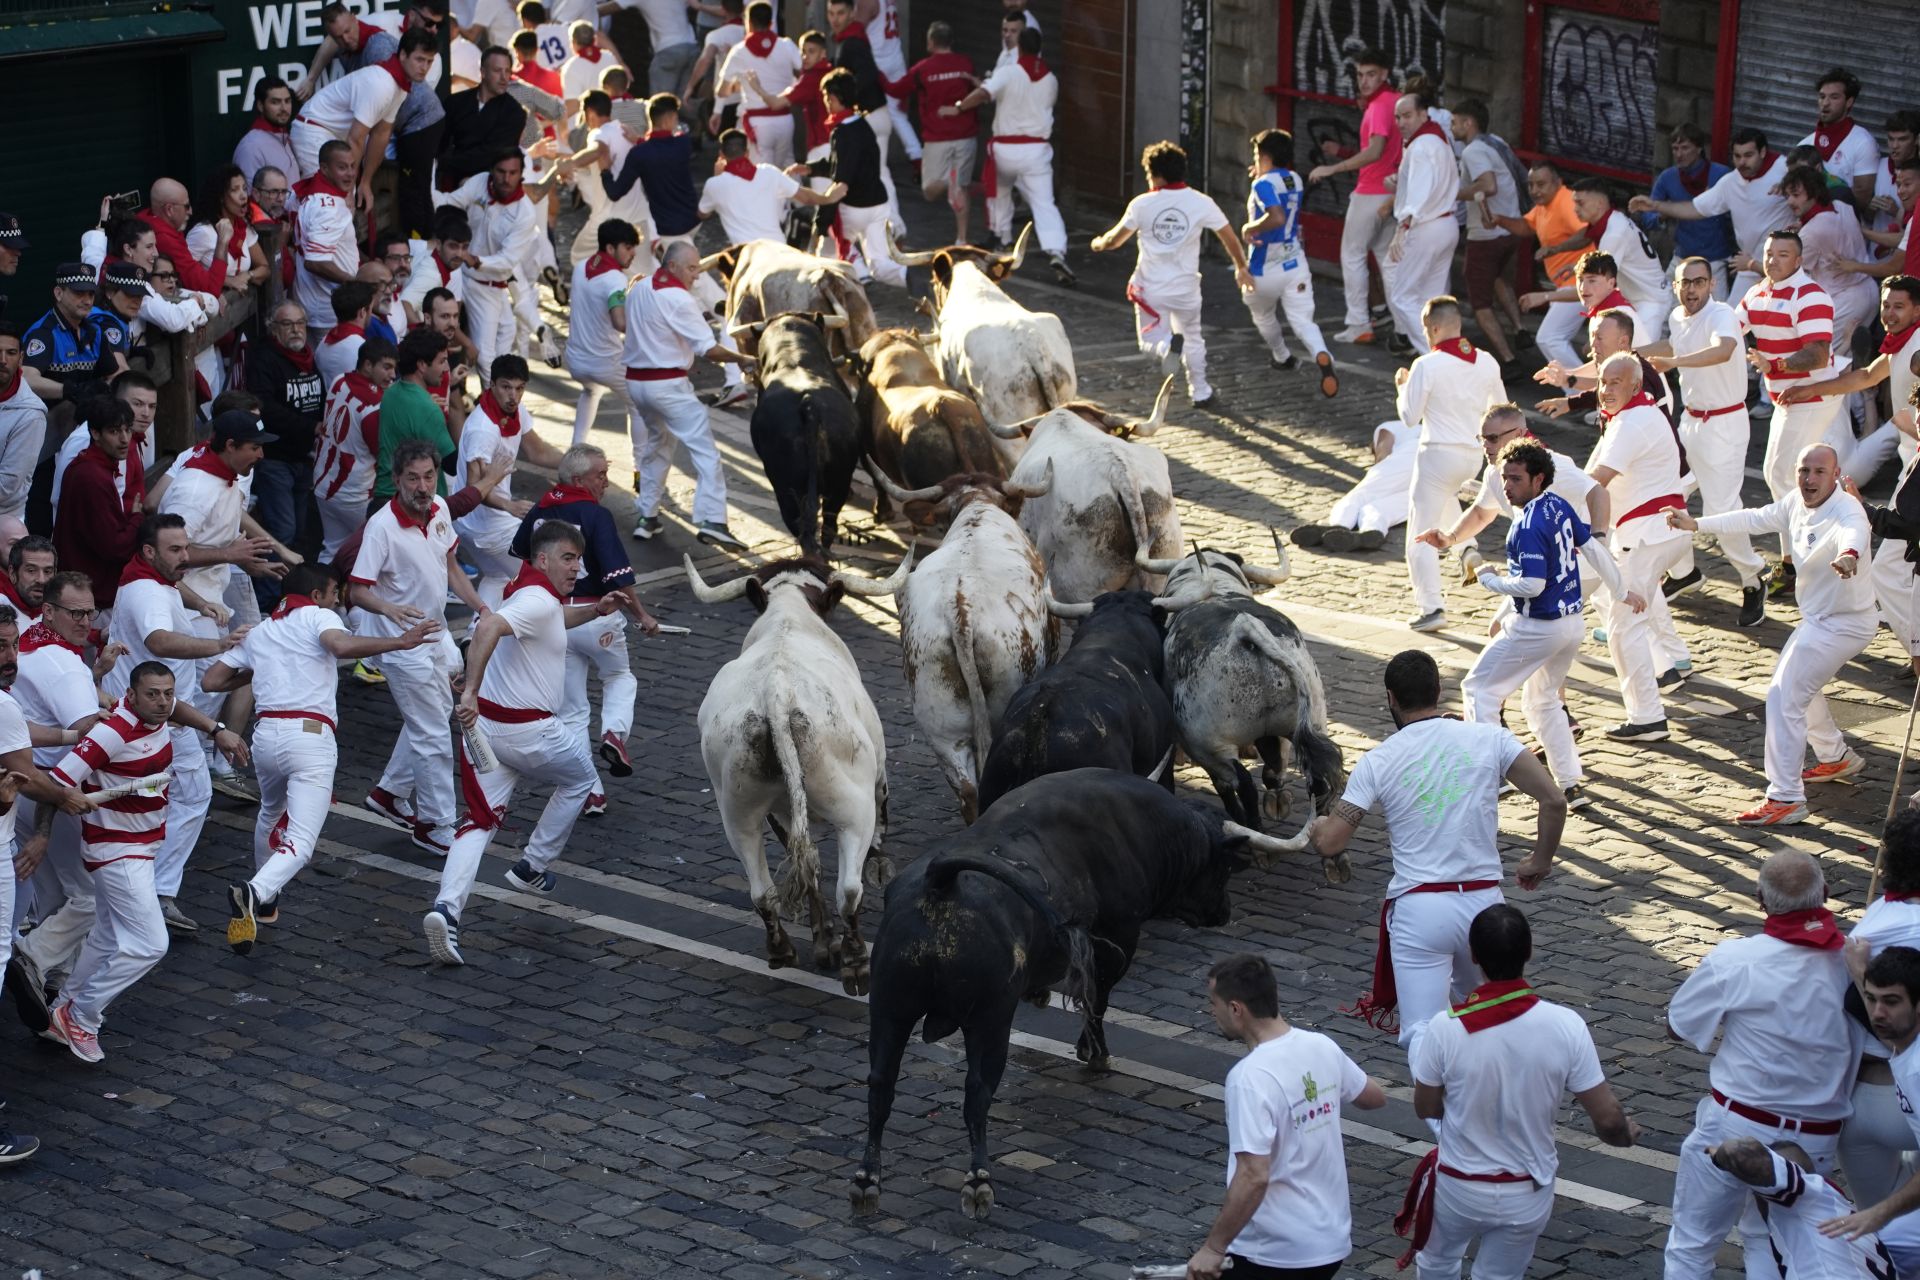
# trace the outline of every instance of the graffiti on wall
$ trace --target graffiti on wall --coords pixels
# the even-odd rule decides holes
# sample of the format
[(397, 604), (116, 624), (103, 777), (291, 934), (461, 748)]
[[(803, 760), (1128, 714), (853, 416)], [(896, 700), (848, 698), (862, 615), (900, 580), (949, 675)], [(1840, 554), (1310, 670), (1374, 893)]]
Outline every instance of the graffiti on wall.
[(1189, 184), (1205, 191), (1210, 117), (1207, 107), (1209, 92), (1208, 52), (1211, 40), (1211, 0), (1181, 0), (1180, 143), (1189, 158)]
[(1296, 6), (1294, 85), (1303, 91), (1351, 97), (1355, 93), (1350, 59), (1370, 46), (1386, 54), (1398, 84), (1408, 74), (1422, 73), (1438, 82), (1444, 69), (1444, 0), (1304, 0)]
[(1549, 8), (1543, 45), (1542, 101), (1538, 106), (1541, 149), (1553, 155), (1576, 156), (1593, 163), (1628, 170), (1642, 170), (1653, 152), (1658, 30), (1656, 26), (1567, 9)]

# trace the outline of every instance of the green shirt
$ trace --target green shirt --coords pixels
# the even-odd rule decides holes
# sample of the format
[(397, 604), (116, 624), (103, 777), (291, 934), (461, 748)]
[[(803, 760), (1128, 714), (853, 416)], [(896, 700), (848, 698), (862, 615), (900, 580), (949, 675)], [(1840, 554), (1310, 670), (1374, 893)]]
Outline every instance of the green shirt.
[(374, 499), (389, 499), (397, 492), (392, 473), (392, 460), (396, 449), (403, 443), (417, 440), (426, 442), (433, 447), (436, 459), (437, 493), (443, 497), (447, 494), (446, 474), (441, 462), (457, 448), (448, 431), (444, 412), (427, 391), (409, 379), (399, 378), (384, 391), (379, 408), (379, 454), (373, 494)]

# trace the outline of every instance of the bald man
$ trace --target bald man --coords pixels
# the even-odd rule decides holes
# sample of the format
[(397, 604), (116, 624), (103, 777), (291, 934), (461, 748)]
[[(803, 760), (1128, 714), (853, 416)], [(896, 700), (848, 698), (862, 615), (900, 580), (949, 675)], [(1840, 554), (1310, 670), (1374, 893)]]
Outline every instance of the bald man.
[[(221, 300), (226, 280), (228, 255), (216, 254), (210, 266), (202, 266), (189, 249), (184, 234), (191, 212), (190, 197), (184, 185), (172, 178), (160, 178), (150, 187), (148, 208), (139, 212), (136, 217), (154, 230), (158, 255), (171, 259), (179, 276), (179, 288), (205, 293)], [(223, 238), (228, 234), (224, 218), (216, 228)]]
[[(1767, 693), (1765, 763), (1767, 786), (1764, 802), (1734, 819), (1743, 826), (1777, 825), (1801, 822), (1809, 815), (1805, 801), (1808, 783), (1848, 782), (1865, 768), (1865, 761), (1850, 748), (1827, 707), (1822, 689), (1845, 662), (1862, 652), (1874, 636), (1878, 622), (1871, 582), (1858, 572), (1872, 535), (1861, 502), (1840, 488), (1840, 461), (1833, 447), (1819, 443), (1800, 450), (1794, 489), (1768, 506), (1696, 518), (1681, 509), (1667, 512), (1666, 522), (1676, 530), (1780, 535), (1802, 567), (1795, 598), (1802, 618), (1781, 652)], [(1805, 754), (1811, 744), (1816, 762), (1806, 768)]]
[(1395, 121), (1404, 142), (1391, 206), (1395, 227), (1383, 271), (1397, 335), (1393, 345), (1396, 351), (1416, 350), (1422, 353), (1432, 349), (1421, 325), (1422, 310), (1428, 300), (1444, 294), (1460, 228), (1454, 217), (1460, 177), (1448, 133), (1429, 118), (1428, 110), (1411, 94), (1400, 97), (1395, 108)]

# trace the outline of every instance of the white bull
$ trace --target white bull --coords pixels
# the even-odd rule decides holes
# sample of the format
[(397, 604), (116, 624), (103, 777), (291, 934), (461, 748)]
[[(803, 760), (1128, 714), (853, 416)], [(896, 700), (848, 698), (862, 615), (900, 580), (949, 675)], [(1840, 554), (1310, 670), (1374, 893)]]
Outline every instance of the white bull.
[(1031, 487), (981, 474), (955, 476), (940, 484), (913, 490), (900, 489), (875, 468), (875, 481), (911, 516), (922, 523), (948, 523), (940, 547), (921, 562), (899, 596), (901, 644), (914, 715), (960, 804), (963, 820), (970, 825), (978, 814), (978, 776), (1010, 698), (1055, 659), (1059, 626), (1044, 600), (1045, 569), (1036, 551), (1015, 520), (1024, 502), (1046, 495), (1052, 476)]
[(845, 315), (847, 323), (835, 344), (838, 351), (859, 350), (878, 330), (873, 311), (849, 264), (809, 254), (777, 241), (759, 240), (735, 246), (702, 260), (702, 271), (718, 268), (728, 281), (725, 306), (728, 331), (758, 323), (789, 312)]
[(1087, 602), (1107, 591), (1138, 587), (1159, 591), (1162, 577), (1139, 569), (1134, 560), (1139, 553), (1168, 559), (1179, 554), (1182, 533), (1165, 455), (1156, 448), (1125, 437), (1150, 437), (1163, 423), (1172, 378), (1163, 384), (1150, 419), (1130, 422), (1084, 402), (1051, 410), (1035, 420), (1002, 427), (988, 417), (995, 435), (1027, 434), (1029, 443), (1010, 480), (1031, 486), (1051, 468), (1056, 479), (1048, 495), (1025, 503), (1019, 521), (1045, 562), (1054, 595), (1064, 602)]
[[(748, 596), (762, 615), (745, 636), (740, 655), (717, 672), (698, 712), (702, 754), (729, 842), (742, 861), (753, 903), (765, 922), (770, 968), (793, 964), (796, 953), (781, 921), (782, 908), (797, 914), (804, 902), (811, 912), (816, 967), (838, 964), (848, 994), (865, 994), (868, 982), (868, 952), (858, 924), (866, 864), (883, 859), (878, 842), (885, 823), (887, 790), (884, 731), (851, 654), (823, 619), (844, 593), (876, 595), (896, 593), (909, 571), (911, 554), (885, 583), (835, 571), (811, 560), (777, 562), (716, 588), (705, 583), (688, 557), (684, 564), (696, 597), (709, 604)], [(837, 906), (844, 934), (838, 938), (819, 886), (820, 856), (808, 829), (815, 814), (838, 833)], [(763, 823), (771, 827), (788, 852), (776, 891), (765, 857)]]

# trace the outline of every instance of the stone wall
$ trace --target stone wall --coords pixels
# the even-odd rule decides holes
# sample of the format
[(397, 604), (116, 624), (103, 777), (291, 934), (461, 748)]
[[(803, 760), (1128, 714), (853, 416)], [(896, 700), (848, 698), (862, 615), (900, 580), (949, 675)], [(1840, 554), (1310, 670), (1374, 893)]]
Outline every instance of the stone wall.
[[(1667, 139), (1676, 125), (1690, 121), (1712, 132), (1721, 9), (1716, 0), (1662, 0), (1660, 23), (1659, 78), (1655, 104), (1657, 132), (1654, 155), (1648, 161), (1655, 171), (1671, 164)], [(1725, 163), (1724, 153), (1714, 158)]]
[(1265, 89), (1277, 81), (1278, 7), (1272, 0), (1214, 0), (1212, 17), (1210, 118), (1211, 125), (1207, 171), (1209, 193), (1231, 211), (1243, 206), (1247, 192), (1248, 138), (1275, 122), (1275, 100)]
[(1444, 100), (1450, 102), (1476, 97), (1489, 105), (1492, 131), (1517, 144), (1520, 136), (1524, 106), (1523, 69), (1525, 56), (1524, 0), (1447, 0), (1445, 19), (1445, 51)]

